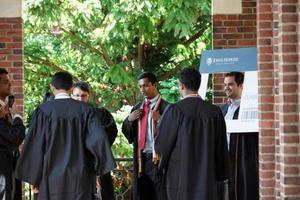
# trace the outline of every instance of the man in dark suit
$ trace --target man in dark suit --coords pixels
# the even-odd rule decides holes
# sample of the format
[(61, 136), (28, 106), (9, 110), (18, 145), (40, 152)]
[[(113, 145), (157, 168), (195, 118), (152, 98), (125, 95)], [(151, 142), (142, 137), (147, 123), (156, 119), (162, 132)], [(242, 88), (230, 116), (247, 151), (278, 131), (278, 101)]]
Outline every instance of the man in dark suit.
[(134, 106), (129, 116), (124, 121), (122, 127), (122, 131), (128, 140), (129, 143), (133, 143), (134, 149), (134, 160), (133, 195), (133, 200), (154, 200), (158, 199), (157, 194), (157, 185), (156, 164), (158, 158), (154, 150), (154, 138), (157, 123), (168, 104), (168, 103), (161, 98), (158, 91), (158, 82), (156, 77), (153, 73), (145, 72), (138, 77), (140, 90), (144, 97), (143, 101)]
[[(228, 148), (230, 155), (230, 169), (229, 192), (229, 196), (230, 200), (259, 200), (258, 187), (258, 133), (256, 132), (254, 133), (227, 133)], [(244, 74), (240, 72), (231, 72), (226, 74), (225, 73), (224, 86), (225, 92), (228, 98), (228, 102), (220, 107), (226, 120), (238, 119), (240, 104), (241, 96), (243, 88)]]
[[(22, 189), (16, 187), (17, 185), (13, 176), (14, 164), (16, 161), (16, 157), (18, 154), (18, 147), (22, 142), (25, 136), (25, 128), (23, 124), (21, 116), (13, 112), (15, 110), (9, 107), (7, 98), (10, 94), (11, 85), (8, 73), (4, 68), (0, 68), (0, 124), (0, 162), (1, 160), (0, 169), (0, 199), (8, 200), (15, 199), (21, 199), (21, 194), (17, 195), (14, 191), (19, 191)], [(17, 187), (21, 187), (20, 183)]]

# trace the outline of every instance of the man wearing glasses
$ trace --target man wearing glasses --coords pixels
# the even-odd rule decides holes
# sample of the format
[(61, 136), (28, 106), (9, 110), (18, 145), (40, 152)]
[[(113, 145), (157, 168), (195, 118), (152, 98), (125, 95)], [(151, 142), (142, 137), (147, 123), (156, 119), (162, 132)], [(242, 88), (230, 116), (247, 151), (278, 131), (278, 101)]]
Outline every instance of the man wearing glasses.
[[(111, 145), (112, 145), (117, 135), (118, 131), (113, 117), (108, 110), (102, 107), (103, 108), (96, 108), (96, 112), (98, 116), (100, 119), (102, 125), (103, 125), (108, 137), (110, 144)], [(73, 99), (88, 103), (90, 99), (90, 88), (88, 84), (85, 82), (82, 81), (78, 82), (73, 85), (72, 96)], [(101, 195), (102, 199), (109, 200), (113, 200), (115, 199), (113, 185), (111, 176), (109, 171), (109, 173), (105, 174), (100, 177), (101, 191)]]

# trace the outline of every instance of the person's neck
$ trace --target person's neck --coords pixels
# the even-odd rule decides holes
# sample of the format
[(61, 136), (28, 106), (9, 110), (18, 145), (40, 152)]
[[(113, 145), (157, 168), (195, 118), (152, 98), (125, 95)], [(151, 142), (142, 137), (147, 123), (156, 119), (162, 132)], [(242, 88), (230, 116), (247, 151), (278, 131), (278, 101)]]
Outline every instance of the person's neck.
[(150, 101), (156, 98), (159, 94), (158, 92), (157, 94), (151, 97), (147, 97), (147, 99), (146, 97), (147, 101)]
[(241, 98), (242, 97), (238, 97), (236, 98), (229, 98), (230, 101), (233, 102), (239, 101)]
[(64, 94), (62, 93), (67, 94), (69, 95), (69, 91), (63, 90), (56, 90), (53, 92), (55, 96), (59, 94)]
[(183, 96), (182, 94), (183, 98), (190, 97), (198, 97), (199, 95), (197, 91), (187, 91), (183, 92)]

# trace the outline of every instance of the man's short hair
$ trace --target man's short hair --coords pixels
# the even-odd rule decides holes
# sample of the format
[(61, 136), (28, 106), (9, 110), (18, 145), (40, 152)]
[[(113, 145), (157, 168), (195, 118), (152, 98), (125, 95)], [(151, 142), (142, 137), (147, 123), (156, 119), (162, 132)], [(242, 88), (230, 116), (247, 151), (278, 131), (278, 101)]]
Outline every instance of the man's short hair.
[(241, 83), (242, 85), (244, 81), (244, 73), (239, 72), (235, 71), (231, 72), (227, 73), (226, 72), (225, 77), (231, 77), (233, 76), (238, 87)]
[(89, 84), (83, 81), (80, 81), (76, 83), (73, 85), (73, 88), (78, 88), (83, 91), (89, 93), (90, 93), (90, 91)]
[(70, 90), (72, 87), (73, 83), (72, 79), (72, 75), (70, 73), (61, 71), (54, 74), (52, 78), (51, 83), (57, 90), (63, 89), (64, 90)]
[(8, 71), (6, 69), (2, 68), (0, 68), (0, 75), (4, 74), (8, 74)]
[(158, 82), (157, 78), (153, 73), (149, 72), (143, 72), (143, 73), (139, 75), (138, 80), (140, 80), (146, 78), (153, 84)]
[[(5, 74), (5, 75), (9, 73), (8, 72), (6, 69), (2, 68), (0, 68), (0, 75)], [(0, 77), (0, 79), (1, 79), (1, 78)]]
[(184, 84), (187, 89), (193, 91), (198, 91), (199, 87), (200, 87), (201, 79), (201, 75), (199, 71), (195, 69), (191, 68), (184, 68), (180, 73), (179, 81), (183, 84)]

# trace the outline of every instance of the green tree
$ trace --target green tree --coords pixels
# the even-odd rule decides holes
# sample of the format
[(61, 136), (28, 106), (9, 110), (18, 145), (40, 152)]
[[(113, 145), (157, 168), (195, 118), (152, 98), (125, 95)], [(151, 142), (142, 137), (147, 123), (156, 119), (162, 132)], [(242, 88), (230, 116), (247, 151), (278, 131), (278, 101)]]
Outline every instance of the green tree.
[[(25, 0), (25, 20), (24, 25), (25, 41), (25, 113), (26, 119), (36, 106), (41, 103), (44, 95), (49, 90), (50, 76), (57, 71), (66, 70), (72, 74), (75, 81), (80, 80), (87, 81), (92, 87), (94, 104), (104, 106), (113, 112), (125, 105), (134, 105), (141, 96), (138, 90), (136, 77), (143, 71), (150, 71), (155, 73), (160, 81), (160, 91), (164, 98), (171, 102), (177, 101), (179, 97), (177, 86), (177, 72), (183, 67), (194, 67), (198, 69), (201, 51), (211, 48), (211, 29), (210, 0), (198, 1), (190, 0), (50, 0)], [(116, 156), (129, 156), (132, 152), (128, 149), (128, 145), (124, 145), (125, 138), (120, 133), (113, 148)], [(119, 126), (130, 109), (126, 108), (124, 111), (119, 111), (114, 115)]]
[(48, 90), (49, 78), (55, 71), (67, 70), (74, 76), (74, 80), (84, 80), (90, 83), (94, 92), (94, 101), (111, 109), (118, 109), (124, 104), (133, 105), (139, 97), (137, 86), (136, 77), (140, 72), (145, 70), (155, 72), (161, 80), (165, 81), (164, 85), (168, 85), (168, 80), (173, 78), (177, 71), (184, 66), (191, 66), (198, 67), (201, 51), (210, 47), (210, 19), (210, 1), (178, 0), (171, 1), (167, 0), (121, 0), (117, 1), (106, 0), (25, 0), (26, 13), (25, 28), (25, 50), (26, 98), (27, 111), (31, 111), (33, 106), (42, 100), (42, 94)]

